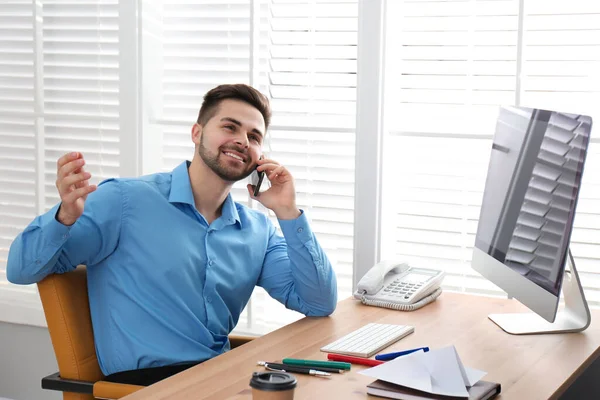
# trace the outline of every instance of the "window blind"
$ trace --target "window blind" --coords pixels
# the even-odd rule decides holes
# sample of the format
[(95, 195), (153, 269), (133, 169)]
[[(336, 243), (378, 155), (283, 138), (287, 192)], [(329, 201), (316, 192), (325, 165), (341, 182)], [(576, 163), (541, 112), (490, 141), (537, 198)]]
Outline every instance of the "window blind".
[[(270, 98), (274, 116), (264, 147), (265, 153), (288, 167), (296, 179), (298, 205), (306, 211), (318, 238), (334, 262), (340, 286), (340, 298), (349, 295), (351, 287), (352, 255), (354, 117), (356, 78), (356, 53), (357, 1), (315, 1), (240, 0), (236, 1), (192, 1), (163, 3), (148, 0), (142, 4), (144, 60), (154, 60), (144, 63), (144, 113), (150, 122), (144, 132), (156, 138), (161, 163), (157, 168), (168, 171), (185, 159), (192, 159), (194, 147), (189, 134), (206, 91), (221, 83), (247, 83), (255, 87)], [(300, 317), (297, 313), (287, 311), (260, 288), (256, 288), (250, 306), (242, 316), (236, 330), (262, 334)], [(246, 182), (239, 182), (231, 189), (234, 199), (255, 208), (261, 207), (247, 197)]]
[(8, 249), (15, 237), (38, 215), (46, 211), (58, 202), (59, 198), (55, 185), (57, 158), (71, 150), (82, 151), (87, 162), (86, 169), (92, 173), (92, 182), (97, 183), (105, 178), (119, 176), (118, 0), (46, 1), (9, 1), (0, 3), (0, 187), (0, 297), (19, 305), (27, 304), (40, 309), (35, 285), (23, 286), (12, 285), (7, 282), (5, 272)]
[(37, 184), (35, 120), (34, 53), (34, 10), (29, 1), (12, 1), (0, 3), (0, 303), (9, 302), (16, 297), (30, 299), (36, 294), (33, 287), (17, 287), (8, 284), (5, 273), (8, 251), (15, 236), (35, 217), (37, 210), (35, 193)]
[[(164, 2), (147, 1), (143, 3), (143, 13), (146, 24), (143, 38), (144, 60), (154, 59), (157, 64), (143, 66), (145, 83), (158, 82), (145, 107), (151, 109), (152, 118), (158, 122), (159, 138), (161, 158), (160, 170), (169, 171), (184, 160), (191, 160), (194, 154), (194, 145), (191, 139), (191, 129), (196, 120), (205, 93), (217, 85), (225, 83), (250, 83), (250, 16), (251, 4), (249, 0), (216, 1), (196, 1)], [(247, 192), (244, 183), (238, 183), (231, 192), (235, 200), (247, 203)]]
[[(597, 111), (600, 100), (598, 86), (599, 54), (598, 6), (589, 2), (524, 1), (522, 8), (517, 0), (388, 1), (388, 13), (386, 82), (389, 82), (386, 98), (386, 144), (384, 148), (384, 215), (393, 215), (384, 225), (382, 254), (388, 257), (406, 258), (422, 265), (447, 270), (445, 286), (452, 290), (488, 294), (503, 294), (501, 290), (471, 270), (470, 263), (496, 119), (499, 105), (519, 105), (600, 116)], [(600, 284), (600, 217), (599, 213), (600, 185), (592, 172), (599, 162), (598, 142), (593, 133), (586, 165), (571, 245), (589, 303), (598, 305)]]
[[(268, 64), (269, 90), (273, 111), (273, 126), (270, 132), (270, 156), (289, 168), (295, 179), (298, 206), (306, 212), (312, 228), (331, 261), (338, 280), (338, 298), (342, 299), (350, 296), (352, 287), (354, 188), (354, 159), (356, 90), (358, 7), (357, 1), (291, 1), (271, 0), (270, 4), (269, 57)], [(276, 302), (260, 302), (254, 315), (269, 331), (300, 317), (296, 312), (286, 320), (269, 320), (280, 307)], [(257, 298), (268, 298), (262, 291), (257, 289)]]
[(119, 176), (119, 92), (118, 29), (118, 0), (98, 0), (76, 1), (44, 0), (43, 5), (42, 53), (43, 61), (42, 79), (43, 117), (43, 132), (38, 133), (43, 139), (44, 161), (43, 181), (44, 185), (45, 211), (60, 201), (55, 185), (57, 159), (69, 150), (80, 151), (86, 160), (86, 170), (92, 174), (91, 182), (96, 184), (105, 179)]

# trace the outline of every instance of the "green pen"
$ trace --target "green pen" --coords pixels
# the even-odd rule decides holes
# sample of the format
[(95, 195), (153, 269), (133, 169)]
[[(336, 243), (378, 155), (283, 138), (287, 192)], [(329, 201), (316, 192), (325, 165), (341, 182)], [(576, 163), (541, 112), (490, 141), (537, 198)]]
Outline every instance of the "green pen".
[(331, 361), (309, 360), (298, 359), (290, 358), (285, 358), (281, 361), (285, 364), (299, 366), (303, 366), (317, 368), (322, 367), (329, 368), (333, 368), (345, 370), (351, 370), (351, 363), (343, 362)]

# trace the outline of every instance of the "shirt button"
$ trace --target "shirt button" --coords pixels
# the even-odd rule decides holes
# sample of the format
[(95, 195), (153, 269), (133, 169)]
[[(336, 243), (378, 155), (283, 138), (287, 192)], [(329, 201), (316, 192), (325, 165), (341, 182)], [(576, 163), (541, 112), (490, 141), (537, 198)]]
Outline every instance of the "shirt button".
[(208, 263), (209, 266), (212, 266), (214, 263), (213, 259), (212, 261), (211, 259)]
[(41, 262), (40, 260), (36, 260), (36, 262), (34, 262), (38, 265), (42, 263)]
[(66, 234), (65, 233), (62, 237), (63, 239), (67, 239), (68, 235)]
[(303, 232), (303, 228), (301, 227), (300, 226), (297, 230), (298, 233), (302, 233)]
[(212, 303), (212, 297), (211, 296), (207, 296), (207, 298), (206, 299), (208, 303)]

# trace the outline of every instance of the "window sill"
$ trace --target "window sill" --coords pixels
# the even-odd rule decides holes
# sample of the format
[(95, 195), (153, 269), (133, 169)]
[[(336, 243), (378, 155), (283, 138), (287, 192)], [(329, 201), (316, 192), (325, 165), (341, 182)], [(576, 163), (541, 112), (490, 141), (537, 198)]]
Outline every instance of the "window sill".
[(16, 299), (0, 299), (0, 322), (41, 327), (47, 327), (46, 320), (40, 300), (35, 301), (29, 300), (20, 301)]

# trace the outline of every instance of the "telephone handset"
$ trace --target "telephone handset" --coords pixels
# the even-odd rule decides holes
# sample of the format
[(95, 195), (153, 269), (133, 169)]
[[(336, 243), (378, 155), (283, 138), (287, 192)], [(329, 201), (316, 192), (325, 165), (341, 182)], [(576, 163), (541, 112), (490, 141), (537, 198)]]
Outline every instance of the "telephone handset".
[(365, 274), (358, 284), (354, 297), (361, 300), (363, 304), (408, 311), (415, 310), (435, 300), (441, 293), (440, 285), (445, 275), (445, 271), (411, 267), (406, 263), (386, 260), (377, 264)]

